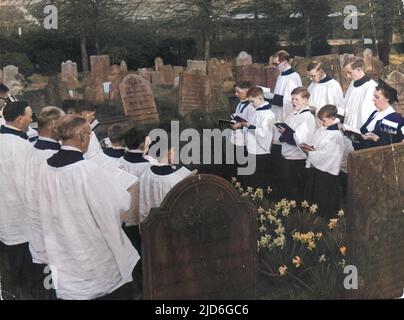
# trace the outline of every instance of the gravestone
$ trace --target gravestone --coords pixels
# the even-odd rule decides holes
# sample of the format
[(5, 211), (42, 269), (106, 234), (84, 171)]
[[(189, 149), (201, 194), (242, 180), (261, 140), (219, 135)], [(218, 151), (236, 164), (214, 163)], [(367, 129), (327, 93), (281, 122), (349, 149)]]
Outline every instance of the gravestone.
[(164, 66), (164, 62), (162, 58), (161, 57), (157, 57), (154, 62), (155, 66), (155, 71), (163, 71)]
[(280, 74), (280, 71), (275, 67), (265, 67), (266, 83), (266, 87), (271, 89), (272, 94), (274, 92), (277, 80)]
[(136, 121), (143, 124), (146, 124), (159, 122), (159, 117), (153, 93), (149, 82), (139, 75), (133, 74), (128, 74), (122, 81), (119, 87), (120, 94), (122, 99), (125, 115), (132, 117)]
[(151, 84), (154, 86), (162, 85), (162, 86), (167, 84), (165, 78), (165, 76), (164, 71), (152, 71), (150, 72), (151, 78)]
[(185, 72), (180, 74), (179, 93), (179, 113), (183, 116), (193, 111), (200, 109), (209, 112), (210, 103), (210, 98), (211, 86), (209, 78), (207, 76), (185, 73)]
[(239, 53), (239, 54), (236, 58), (236, 67), (250, 65), (253, 63), (252, 60), (252, 56), (247, 53), (248, 52), (243, 51)]
[(249, 81), (252, 85), (265, 86), (266, 86), (267, 83), (266, 78), (265, 68), (263, 64), (254, 63), (256, 64), (245, 65), (236, 67), (236, 78), (237, 82), (245, 81)]
[(18, 67), (11, 65), (9, 65), (3, 68), (3, 82), (7, 87), (10, 82), (14, 81), (19, 73), (19, 71)]
[(365, 299), (389, 299), (401, 297), (403, 293), (404, 283), (404, 271), (403, 267), (404, 259), (404, 148), (403, 143), (392, 146), (388, 146), (358, 151), (350, 154), (348, 162), (349, 189), (348, 194), (347, 236), (347, 264), (357, 266), (359, 278), (359, 290), (351, 290), (352, 298)]
[(120, 68), (122, 72), (128, 72), (128, 68), (127, 64), (123, 59), (120, 63)]
[(144, 279), (144, 298), (150, 300), (221, 300), (254, 299), (256, 294), (257, 267), (256, 222), (255, 211), (244, 202), (230, 183), (220, 177), (209, 175), (199, 175), (184, 180), (175, 186), (166, 196), (160, 208), (152, 210), (149, 216), (142, 225), (142, 252)]
[[(84, 100), (89, 102), (93, 104), (100, 104), (104, 102), (104, 90), (103, 83), (97, 75), (92, 72), (86, 74), (83, 83), (83, 92)], [(108, 76), (107, 74), (107, 78), (108, 80)]]
[(91, 65), (91, 71), (97, 81), (104, 82), (108, 81), (108, 77), (110, 69), (110, 57), (107, 55), (95, 55), (97, 56), (92, 56), (90, 57)]
[[(208, 75), (211, 82), (211, 104), (212, 110), (228, 110), (230, 106), (229, 105), (229, 100), (225, 94), (229, 86), (232, 89), (234, 82), (232, 78), (232, 68), (231, 64), (223, 60), (219, 61), (218, 59), (213, 58), (208, 61)], [(231, 82), (231, 85), (228, 83)]]
[(0, 82), (3, 83), (3, 71), (0, 67)]
[(207, 65), (206, 61), (194, 60), (188, 60), (187, 63), (187, 72), (193, 74), (206, 76), (207, 74)]
[(139, 75), (140, 75), (146, 80), (150, 82), (151, 82), (152, 78), (151, 77), (151, 71), (149, 69), (145, 68), (139, 68), (138, 71)]
[(392, 85), (398, 92), (399, 103), (396, 106), (395, 110), (403, 115), (404, 115), (404, 74), (397, 71), (394, 71), (388, 75), (387, 79), (386, 79), (388, 83)]
[(173, 68), (174, 72), (174, 76), (177, 77), (179, 77), (180, 73), (184, 72), (184, 67), (180, 66), (174, 66)]
[(67, 61), (62, 63), (61, 66), (61, 73), (62, 81), (64, 81), (69, 89), (74, 89), (78, 87), (78, 77), (77, 64), (72, 62), (73, 61), (69, 60)]

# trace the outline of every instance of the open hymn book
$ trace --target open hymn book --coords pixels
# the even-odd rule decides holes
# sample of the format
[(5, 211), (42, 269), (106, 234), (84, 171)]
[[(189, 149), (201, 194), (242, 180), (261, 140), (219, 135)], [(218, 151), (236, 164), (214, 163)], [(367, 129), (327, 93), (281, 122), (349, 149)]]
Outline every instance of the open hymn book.
[(361, 131), (358, 129), (345, 124), (341, 127), (344, 129), (342, 129), (344, 136), (345, 136), (350, 140), (355, 143), (359, 143), (364, 140), (363, 139)]

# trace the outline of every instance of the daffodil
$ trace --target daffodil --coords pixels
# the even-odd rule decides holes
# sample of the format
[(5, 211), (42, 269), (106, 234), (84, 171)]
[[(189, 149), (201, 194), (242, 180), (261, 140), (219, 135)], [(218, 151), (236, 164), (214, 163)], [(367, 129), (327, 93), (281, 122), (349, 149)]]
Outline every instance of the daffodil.
[(341, 209), (338, 213), (338, 217), (340, 217), (341, 218), (345, 216), (344, 210)]
[(320, 256), (319, 261), (321, 263), (323, 263), (327, 261), (325, 254), (324, 254)]
[(281, 266), (279, 269), (279, 272), (281, 276), (285, 276), (287, 272), (288, 269), (287, 266), (283, 265), (285, 266)]
[(316, 214), (318, 210), (318, 205), (315, 204), (311, 206), (309, 210), (310, 214)]
[(335, 228), (336, 227), (339, 220), (340, 219), (330, 219), (330, 221), (328, 225), (329, 229), (331, 230)]
[(302, 259), (298, 256), (296, 256), (292, 261), (296, 268), (299, 268), (302, 264), (303, 263)]

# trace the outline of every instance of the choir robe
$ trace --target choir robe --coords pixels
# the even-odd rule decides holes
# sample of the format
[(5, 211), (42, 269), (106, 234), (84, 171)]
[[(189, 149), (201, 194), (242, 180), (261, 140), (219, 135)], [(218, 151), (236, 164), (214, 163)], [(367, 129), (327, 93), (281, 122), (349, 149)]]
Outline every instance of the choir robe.
[(25, 180), (26, 188), (25, 199), (28, 211), (30, 222), (31, 239), (29, 245), (33, 263), (38, 264), (48, 264), (44, 240), (43, 239), (43, 233), (40, 216), (39, 215), (39, 199), (37, 191), (38, 175), (41, 166), (46, 165), (46, 160), (59, 151), (61, 146), (58, 141), (52, 139), (39, 136), (27, 160), (27, 179)]
[(117, 148), (110, 147), (103, 149), (103, 152), (108, 156), (112, 158), (117, 159), (122, 158), (125, 154), (125, 148)]
[(27, 160), (32, 150), (33, 146), (28, 142), (26, 133), (20, 131), (10, 126), (2, 126), (0, 130), (0, 201), (1, 205), (0, 220), (0, 241), (9, 246), (18, 245), (30, 241), (29, 220), (27, 210), (24, 199)]
[(309, 105), (315, 108), (317, 113), (324, 106), (330, 104), (335, 106), (339, 109), (339, 114), (344, 115), (344, 98), (343, 91), (339, 82), (327, 76), (318, 83), (312, 82), (308, 88), (310, 95)]
[[(281, 123), (291, 114), (293, 113), (293, 107), (291, 94), (294, 89), (302, 86), (302, 82), (300, 77), (298, 73), (291, 68), (280, 74), (277, 80), (274, 92), (274, 96), (272, 102), (272, 111), (275, 116), (276, 122)], [(275, 144), (280, 144), (279, 139), (280, 135), (276, 129), (275, 134)]]
[(386, 110), (382, 111), (376, 111), (372, 113), (372, 114), (361, 128), (360, 130), (362, 134), (373, 133), (380, 137), (380, 140), (376, 142), (368, 140), (364, 140), (358, 144), (354, 144), (354, 148), (357, 150), (362, 149), (387, 145), (394, 143), (398, 143), (403, 140), (403, 136), (401, 130), (403, 124), (403, 120), (402, 116), (393, 109), (390, 105)]
[(305, 199), (311, 203), (318, 205), (319, 209), (318, 214), (324, 218), (329, 219), (336, 216), (339, 209), (338, 205), (339, 191), (339, 175), (345, 146), (343, 136), (336, 123), (328, 128), (323, 127), (316, 130), (311, 145), (314, 145), (315, 151), (309, 152), (306, 167), (310, 168), (307, 174), (307, 179), (305, 189)]
[(128, 192), (123, 191), (118, 181), (109, 178), (104, 169), (89, 161), (84, 160), (82, 153), (77, 149), (71, 147), (63, 146), (60, 151), (47, 160), (48, 165), (42, 166), (39, 175), (38, 194), (42, 195), (39, 202), (40, 217), (43, 229), (46, 249), (58, 298), (67, 300), (80, 299), (94, 299), (109, 294), (123, 285), (132, 281), (132, 272), (139, 259), (139, 255), (121, 228), (120, 216), (130, 208), (130, 196)]
[(159, 208), (165, 197), (173, 187), (183, 180), (192, 175), (191, 171), (184, 167), (180, 168), (179, 170), (175, 170), (171, 165), (162, 165), (158, 166), (153, 166), (147, 169), (140, 178), (140, 185), (139, 208), (140, 218), (142, 223), (147, 218), (152, 208)]
[(295, 112), (287, 118), (285, 122), (293, 131), (289, 130), (284, 132), (281, 136), (280, 139), (282, 146), (282, 155), (284, 159), (282, 168), (283, 172), (283, 177), (281, 185), (281, 196), (290, 200), (302, 201), (304, 193), (304, 175), (307, 156), (298, 146), (309, 141), (312, 141), (314, 132), (316, 128), (316, 123), (315, 118), (308, 107)]
[(352, 81), (345, 96), (344, 103), (345, 119), (344, 124), (357, 129), (360, 129), (370, 116), (376, 109), (375, 105), (373, 101), (374, 93), (378, 83), (366, 76), (361, 79), (356, 81)]
[(275, 116), (271, 109), (271, 105), (267, 102), (258, 108), (257, 108), (249, 127), (246, 136), (246, 140), (247, 150), (249, 154), (255, 156), (256, 162), (256, 168), (255, 173), (248, 177), (245, 177), (245, 183), (250, 187), (255, 187), (266, 188), (271, 185), (271, 149), (274, 133)]
[[(237, 106), (235, 112), (232, 116), (232, 118), (239, 116), (248, 121), (249, 123), (252, 119), (255, 113), (255, 109), (251, 103), (247, 100), (248, 101), (241, 101)], [(231, 137), (231, 143), (235, 145), (236, 146), (243, 147), (246, 145), (245, 140), (245, 130), (241, 129), (236, 129), (238, 130), (233, 130)]]

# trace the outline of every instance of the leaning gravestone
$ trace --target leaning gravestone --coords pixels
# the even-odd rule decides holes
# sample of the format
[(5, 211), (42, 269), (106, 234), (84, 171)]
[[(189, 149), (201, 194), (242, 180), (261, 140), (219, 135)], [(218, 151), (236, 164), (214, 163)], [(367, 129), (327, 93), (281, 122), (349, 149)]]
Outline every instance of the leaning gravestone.
[(129, 74), (124, 78), (119, 86), (119, 89), (125, 113), (125, 115), (132, 117), (136, 121), (143, 124), (146, 124), (159, 122), (159, 117), (153, 93), (149, 82), (139, 75), (133, 74)]
[(396, 111), (404, 115), (404, 74), (397, 71), (394, 71), (388, 75), (387, 80), (389, 84), (393, 85), (393, 86), (398, 92), (399, 103), (398, 103), (396, 107)]
[(265, 86), (267, 85), (265, 68), (263, 64), (254, 63), (256, 64), (245, 65), (236, 67), (236, 78), (237, 82), (245, 81), (249, 81), (252, 85)]
[(97, 56), (92, 56), (90, 57), (91, 65), (91, 71), (97, 81), (104, 82), (108, 81), (108, 77), (110, 69), (110, 57), (107, 55), (95, 55)]
[(206, 76), (207, 74), (207, 65), (206, 61), (194, 60), (188, 60), (187, 63), (187, 72), (193, 74)]
[(77, 64), (72, 62), (73, 61), (69, 60), (67, 61), (62, 63), (61, 66), (62, 81), (64, 81), (69, 89), (74, 89), (78, 87), (78, 77)]
[(220, 177), (209, 175), (198, 175), (182, 181), (169, 192), (159, 209), (152, 209), (151, 214), (141, 226), (142, 230), (144, 286), (144, 298), (152, 300), (221, 300), (254, 299), (256, 295), (257, 263), (256, 234), (256, 222), (255, 211), (244, 202), (230, 183)]
[(359, 290), (351, 290), (352, 297), (362, 299), (389, 299), (401, 297), (403, 293), (404, 283), (404, 189), (404, 145), (399, 144), (392, 146), (387, 146), (354, 152), (349, 157), (348, 166), (349, 186), (348, 199), (347, 230), (348, 239), (347, 250), (347, 264), (357, 267), (359, 278)]
[(207, 76), (185, 73), (185, 72), (180, 74), (179, 93), (179, 114), (184, 116), (193, 111), (200, 109), (209, 112), (210, 106), (210, 98), (211, 86), (209, 78)]
[(252, 56), (247, 53), (248, 52), (243, 51), (239, 53), (239, 54), (236, 58), (236, 67), (250, 65), (252, 64)]

